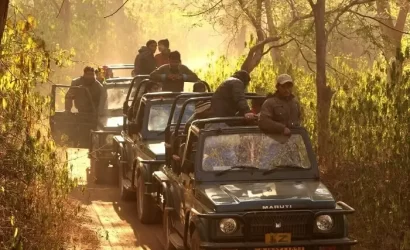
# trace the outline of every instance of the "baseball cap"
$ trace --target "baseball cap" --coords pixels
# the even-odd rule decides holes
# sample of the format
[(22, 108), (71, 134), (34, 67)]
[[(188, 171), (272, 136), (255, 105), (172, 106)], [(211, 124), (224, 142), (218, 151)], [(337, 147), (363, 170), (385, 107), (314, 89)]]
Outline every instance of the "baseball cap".
[(290, 75), (286, 74), (282, 74), (278, 76), (277, 79), (277, 84), (283, 85), (284, 84), (290, 82), (293, 84), (293, 80)]

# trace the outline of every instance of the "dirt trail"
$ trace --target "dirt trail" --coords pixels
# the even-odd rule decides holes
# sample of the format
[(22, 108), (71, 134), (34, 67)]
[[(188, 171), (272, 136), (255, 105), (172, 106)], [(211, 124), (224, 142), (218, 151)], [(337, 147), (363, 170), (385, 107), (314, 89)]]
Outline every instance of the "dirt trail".
[[(90, 174), (90, 162), (87, 156), (88, 150), (84, 149), (68, 149), (69, 166), (71, 166), (72, 172), (72, 178), (78, 178), (79, 182), (79, 187), (71, 195), (80, 201), (86, 206), (87, 214), (92, 220), (85, 226), (89, 227), (99, 235), (101, 245), (100, 249), (132, 249), (159, 250), (163, 250), (163, 242), (161, 242), (162, 234), (162, 230), (161, 225), (144, 225), (139, 222), (136, 215), (136, 202), (125, 202), (120, 199), (118, 187), (94, 184), (93, 178)], [(80, 249), (88, 249), (90, 248), (80, 246)]]

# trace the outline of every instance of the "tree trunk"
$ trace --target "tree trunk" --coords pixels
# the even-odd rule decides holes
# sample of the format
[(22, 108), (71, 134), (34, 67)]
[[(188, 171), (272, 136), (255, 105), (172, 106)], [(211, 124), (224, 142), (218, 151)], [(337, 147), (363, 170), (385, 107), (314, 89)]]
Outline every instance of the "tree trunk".
[(239, 30), (239, 32), (236, 38), (235, 45), (235, 53), (237, 56), (241, 55), (245, 47), (246, 40), (247, 38), (246, 36), (247, 32), (247, 28), (245, 24), (243, 24)]
[(319, 165), (323, 166), (327, 164), (326, 158), (328, 150), (330, 133), (329, 122), (329, 118), (332, 95), (332, 92), (326, 81), (326, 53), (327, 39), (325, 27), (325, 0), (317, 0), (316, 4), (312, 5), (312, 8), (314, 15), (316, 42), (316, 78), (317, 100), (317, 124), (318, 146)]
[[(266, 0), (264, 1), (266, 13), (267, 23), (269, 34), (270, 37), (274, 37), (277, 36), (277, 32), (278, 33), (273, 21), (273, 17), (271, 0)], [(273, 63), (278, 65), (279, 66), (281, 65), (282, 61), (282, 56), (279, 49), (278, 48), (275, 48), (271, 49), (270, 53), (272, 60)], [(281, 68), (279, 68), (280, 73), (282, 71), (284, 70)]]
[(402, 74), (403, 66), (403, 62), (396, 59), (397, 55), (401, 51), (403, 32), (405, 27), (406, 21), (409, 11), (410, 6), (409, 2), (402, 1), (395, 25), (394, 23), (394, 19), (391, 13), (391, 9), (390, 4), (388, 0), (377, 0), (376, 3), (378, 19), (382, 24), (379, 25), (381, 34), (383, 41), (383, 53), (386, 60), (389, 65), (387, 69), (387, 81), (390, 82), (395, 81), (399, 81)]
[(1, 51), (1, 43), (3, 36), (7, 19), (8, 10), (9, 4), (9, 0), (1, 0), (0, 3), (0, 53)]
[(63, 0), (61, 8), (61, 12), (59, 17), (62, 23), (63, 29), (63, 34), (61, 38), (61, 42), (62, 48), (67, 49), (69, 49), (71, 44), (70, 42), (71, 24), (72, 17), (71, 10), (70, 0)]

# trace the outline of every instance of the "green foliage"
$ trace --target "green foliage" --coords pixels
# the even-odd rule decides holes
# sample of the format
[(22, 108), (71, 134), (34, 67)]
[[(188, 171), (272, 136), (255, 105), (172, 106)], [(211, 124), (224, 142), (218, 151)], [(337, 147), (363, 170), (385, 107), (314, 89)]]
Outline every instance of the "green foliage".
[(76, 217), (78, 210), (68, 199), (68, 193), (76, 183), (69, 179), (67, 164), (61, 164), (62, 157), (50, 137), (48, 128), (43, 123), (49, 121), (47, 117), (49, 98), (38, 94), (35, 90), (36, 85), (47, 83), (49, 77), (51, 65), (62, 66), (69, 56), (64, 52), (46, 49), (45, 42), (34, 34), (36, 20), (30, 16), (23, 20), (8, 21), (3, 40), (1, 55), (0, 96), (0, 188), (0, 210), (2, 214), (0, 221), (0, 249), (7, 249), (62, 249), (68, 240), (68, 234), (75, 224)]

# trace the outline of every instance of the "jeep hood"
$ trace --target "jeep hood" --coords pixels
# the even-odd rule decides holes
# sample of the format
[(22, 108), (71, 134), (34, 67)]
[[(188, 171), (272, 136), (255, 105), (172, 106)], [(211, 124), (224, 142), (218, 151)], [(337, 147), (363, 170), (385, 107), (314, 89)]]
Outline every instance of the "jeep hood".
[(336, 207), (335, 200), (330, 192), (322, 182), (314, 180), (307, 181), (273, 181), (258, 183), (211, 183), (204, 183), (197, 185), (197, 192), (196, 196), (207, 206), (211, 209), (217, 212), (235, 212), (240, 211), (263, 210), (294, 209), (331, 209)]
[(99, 118), (99, 122), (102, 127), (107, 128), (120, 128), (123, 124), (123, 117), (121, 116), (115, 116), (111, 117), (107, 116), (103, 116)]

